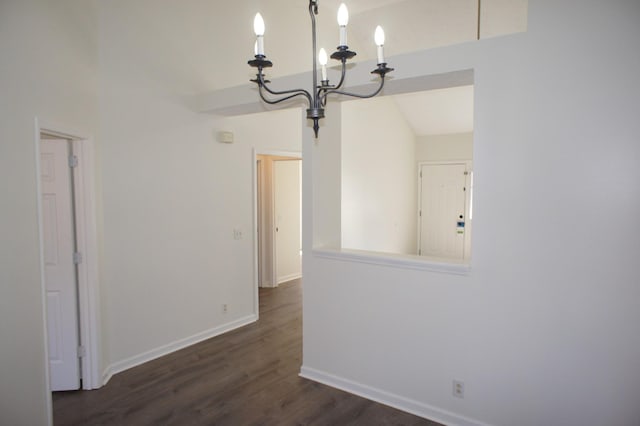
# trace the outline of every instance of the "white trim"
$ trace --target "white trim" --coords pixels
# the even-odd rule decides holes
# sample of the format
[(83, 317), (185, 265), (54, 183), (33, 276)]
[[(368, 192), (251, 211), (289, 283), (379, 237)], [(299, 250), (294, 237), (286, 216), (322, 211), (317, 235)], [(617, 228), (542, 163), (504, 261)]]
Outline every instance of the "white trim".
[(298, 279), (302, 277), (302, 273), (294, 273), (279, 278), (277, 284), (279, 285), (286, 282), (296, 279)]
[(103, 371), (101, 379), (102, 378), (103, 387), (105, 385), (106, 385), (115, 373), (112, 368), (112, 366), (109, 366)]
[(77, 140), (72, 141), (73, 154), (79, 159), (74, 178), (76, 231), (77, 247), (78, 251), (83, 254), (83, 261), (78, 265), (78, 279), (79, 283), (78, 292), (80, 327), (80, 338), (83, 346), (87, 349), (82, 361), (82, 377), (83, 389), (87, 390), (100, 388), (103, 383), (100, 376), (100, 325), (98, 283), (98, 251), (96, 213), (96, 203), (94, 191), (95, 185), (95, 171), (93, 141), (89, 138), (81, 141)]
[(455, 413), (376, 388), (327, 373), (308, 367), (302, 366), (299, 376), (304, 378), (318, 382), (389, 406), (421, 417), (447, 425), (466, 426), (490, 426), (489, 424)]
[(177, 340), (173, 342), (145, 352), (112, 364), (105, 369), (102, 375), (102, 380), (105, 385), (113, 375), (158, 358), (198, 343), (252, 323), (258, 320), (258, 316), (252, 314), (228, 323), (200, 332), (188, 337)]
[(268, 184), (269, 182), (270, 206), (270, 210), (269, 214), (270, 222), (270, 226), (269, 233), (270, 231), (271, 254), (271, 282), (274, 288), (275, 287), (279, 286), (277, 274), (278, 270), (277, 263), (278, 259), (277, 244), (277, 229), (278, 231), (276, 213), (276, 197), (275, 166), (275, 162), (272, 158), (270, 162), (269, 175)]
[(38, 227), (39, 249), (39, 267), (40, 271), (41, 303), (43, 326), (43, 333), (45, 338), (44, 347), (45, 386), (46, 420), (46, 424), (49, 426), (53, 425), (52, 398), (50, 379), (48, 344), (48, 334), (46, 294), (45, 269), (44, 258), (44, 238), (43, 225), (41, 175), (40, 152), (40, 125), (36, 116), (34, 131), (35, 136), (34, 140), (35, 148), (36, 196)]
[(254, 289), (253, 312), (257, 320), (259, 317), (259, 283), (258, 276), (259, 278), (258, 269), (259, 265), (258, 252), (258, 245), (259, 241), (258, 234), (258, 180), (257, 155), (255, 147), (252, 150), (252, 189), (253, 211), (252, 237), (253, 249), (253, 269)]
[(464, 263), (457, 263), (448, 259), (442, 259), (413, 255), (407, 255), (347, 249), (323, 248), (313, 248), (312, 253), (315, 257), (333, 260), (362, 263), (405, 269), (444, 273), (456, 275), (468, 275), (471, 270), (471, 265)]
[(290, 151), (276, 150), (262, 149), (254, 148), (255, 155), (265, 155), (269, 156), (288, 157), (299, 159), (302, 159), (302, 155), (301, 151)]

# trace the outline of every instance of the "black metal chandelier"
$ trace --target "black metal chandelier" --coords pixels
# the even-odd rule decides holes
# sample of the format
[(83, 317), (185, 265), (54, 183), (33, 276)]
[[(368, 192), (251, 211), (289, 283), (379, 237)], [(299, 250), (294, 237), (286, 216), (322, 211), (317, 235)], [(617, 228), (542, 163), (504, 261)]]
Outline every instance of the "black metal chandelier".
[[(297, 96), (303, 96), (308, 100), (307, 118), (313, 121), (314, 136), (318, 138), (319, 120), (324, 118), (324, 107), (326, 106), (327, 96), (331, 94), (343, 95), (360, 98), (370, 98), (376, 96), (383, 88), (386, 74), (394, 70), (388, 67), (384, 59), (383, 47), (384, 43), (384, 33), (380, 25), (375, 29), (375, 42), (377, 46), (377, 68), (370, 73), (380, 75), (380, 85), (373, 93), (366, 95), (352, 93), (340, 90), (344, 82), (346, 73), (346, 62), (355, 56), (357, 52), (349, 51), (346, 40), (346, 28), (348, 21), (348, 11), (344, 3), (340, 5), (338, 12), (338, 22), (340, 29), (340, 44), (337, 49), (330, 57), (341, 62), (341, 77), (337, 85), (330, 85), (326, 71), (327, 55), (325, 49), (321, 49), (316, 59), (316, 16), (318, 12), (318, 0), (309, 0), (309, 13), (311, 18), (312, 28), (313, 73), (312, 92), (302, 89), (298, 89), (279, 91), (272, 90), (266, 84), (271, 82), (265, 79), (263, 69), (273, 66), (271, 61), (267, 60), (264, 50), (264, 39), (265, 25), (261, 15), (257, 13), (254, 20), (254, 29), (257, 39), (255, 45), (255, 59), (248, 61), (249, 66), (257, 68), (258, 72), (255, 79), (249, 80), (257, 84), (261, 99), (268, 104), (276, 104), (293, 98)], [(318, 86), (317, 61), (321, 66), (321, 82)], [(274, 97), (270, 98), (265, 95), (265, 91)]]

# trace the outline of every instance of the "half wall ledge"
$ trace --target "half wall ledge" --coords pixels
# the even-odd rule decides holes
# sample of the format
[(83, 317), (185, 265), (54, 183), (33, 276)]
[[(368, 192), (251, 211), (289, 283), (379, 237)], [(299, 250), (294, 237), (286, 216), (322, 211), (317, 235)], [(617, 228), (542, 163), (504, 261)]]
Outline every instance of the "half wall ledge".
[(407, 255), (358, 250), (322, 247), (312, 249), (312, 255), (319, 258), (349, 262), (363, 263), (389, 267), (433, 272), (464, 276), (469, 275), (471, 268), (470, 264), (459, 261), (413, 255)]

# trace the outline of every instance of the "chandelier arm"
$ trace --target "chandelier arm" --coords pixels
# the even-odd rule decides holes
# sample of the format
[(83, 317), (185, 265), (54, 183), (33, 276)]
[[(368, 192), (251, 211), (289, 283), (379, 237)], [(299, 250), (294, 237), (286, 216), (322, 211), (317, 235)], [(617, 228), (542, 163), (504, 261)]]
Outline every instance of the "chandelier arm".
[(271, 104), (280, 102), (300, 95), (306, 97), (310, 105), (312, 105), (312, 98), (310, 93), (303, 89), (297, 89), (281, 91), (277, 91), (270, 89), (267, 85), (263, 74), (259, 72), (258, 76), (258, 80), (256, 82), (261, 90), (263, 87), (267, 92), (275, 96), (293, 94), (290, 96), (286, 96), (286, 97), (276, 101), (267, 101), (259, 89), (262, 99)]
[(342, 62), (341, 71), (341, 77), (339, 82), (336, 86), (320, 87), (319, 86), (317, 95), (320, 99), (320, 103), (322, 107), (326, 106), (328, 92), (333, 92), (339, 89), (343, 84), (345, 79), (346, 73), (346, 59), (343, 58), (341, 61)]
[(337, 85), (333, 88), (333, 90), (337, 90), (341, 88), (345, 80), (346, 74), (346, 59), (342, 59), (341, 72), (341, 76), (340, 80)]
[(282, 95), (286, 95), (290, 94), (290, 96), (287, 96), (276, 102), (276, 103), (296, 96), (305, 96), (311, 105), (312, 103), (312, 98), (310, 94), (306, 90), (300, 89), (281, 91), (276, 91), (272, 90), (264, 84), (261, 84), (260, 87), (265, 89), (269, 93), (276, 96)]
[(322, 91), (325, 91), (326, 93), (326, 89), (319, 89), (318, 92), (318, 96), (320, 100), (320, 105), (324, 108), (326, 105), (326, 95), (324, 95), (323, 96)]
[(383, 89), (385, 80), (383, 75), (381, 77), (380, 86), (372, 93), (368, 95), (364, 95), (337, 90), (327, 90), (323, 96), (326, 103), (326, 97), (330, 94), (335, 94), (348, 96), (355, 97), (363, 99), (371, 98), (377, 95)]
[[(309, 94), (305, 92), (301, 92), (299, 91), (288, 96), (274, 100), (271, 100), (264, 96), (264, 94), (262, 90), (262, 86), (260, 86), (259, 91), (260, 96), (263, 101), (269, 104), (277, 104), (284, 101), (291, 99), (298, 96), (306, 96), (308, 100), (310, 98)], [(288, 91), (291, 92), (296, 92), (294, 91)], [(266, 87), (264, 88), (268, 90)]]

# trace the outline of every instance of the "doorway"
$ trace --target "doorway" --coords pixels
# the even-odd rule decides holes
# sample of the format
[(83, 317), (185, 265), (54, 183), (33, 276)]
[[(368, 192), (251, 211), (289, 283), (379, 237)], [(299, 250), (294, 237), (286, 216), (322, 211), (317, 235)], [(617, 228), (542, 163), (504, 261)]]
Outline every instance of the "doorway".
[(275, 287), (284, 282), (302, 277), (301, 266), (301, 161), (300, 152), (268, 152), (254, 153), (255, 178), (254, 182), (255, 206), (255, 224), (256, 292), (258, 287)]
[(103, 382), (100, 370), (99, 339), (97, 236), (94, 179), (94, 149), (92, 138), (79, 136), (80, 132), (62, 130), (57, 126), (44, 125), (36, 117), (36, 130), (35, 134), (37, 182), (42, 289), (45, 312), (45, 346), (47, 353), (46, 371), (48, 390), (93, 389), (101, 387)]
[(420, 163), (419, 168), (419, 241), (418, 254), (422, 256), (462, 261), (469, 260), (470, 254), (471, 212), (471, 162), (433, 162), (431, 163)]
[(46, 316), (48, 341), (49, 369), (52, 391), (75, 390), (80, 388), (79, 326), (77, 272), (77, 265), (80, 261), (76, 241), (76, 223), (73, 202), (75, 198), (72, 175), (75, 164), (70, 140), (42, 133), (40, 145), (40, 174), (44, 265)]

